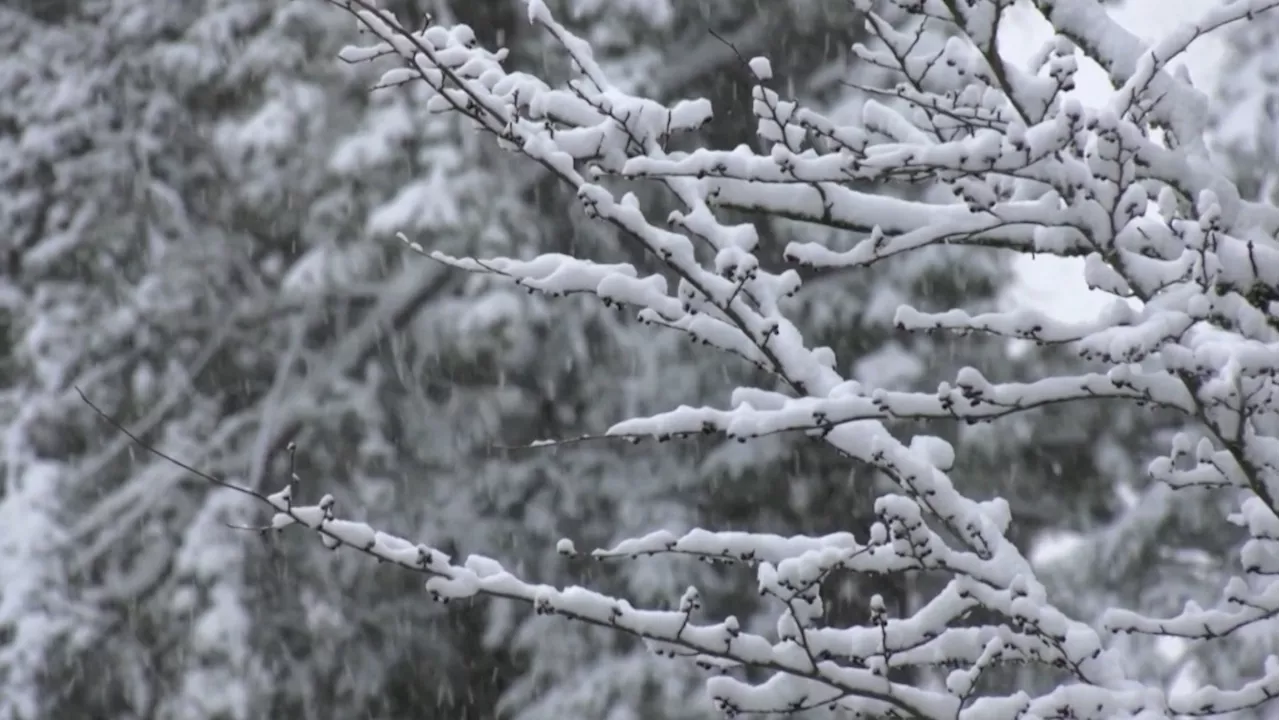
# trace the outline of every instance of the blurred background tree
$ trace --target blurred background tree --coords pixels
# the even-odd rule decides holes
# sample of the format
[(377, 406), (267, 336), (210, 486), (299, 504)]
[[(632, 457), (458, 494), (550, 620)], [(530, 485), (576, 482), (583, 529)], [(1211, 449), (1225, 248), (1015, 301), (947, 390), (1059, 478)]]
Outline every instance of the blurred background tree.
[(1280, 91), (1280, 43), (1278, 37), (1280, 30), (1274, 10), (1247, 22), (1233, 25), (1224, 32), (1226, 51), (1213, 100), (1213, 143), (1226, 154), (1236, 173), (1242, 196), (1277, 203), (1277, 95)]

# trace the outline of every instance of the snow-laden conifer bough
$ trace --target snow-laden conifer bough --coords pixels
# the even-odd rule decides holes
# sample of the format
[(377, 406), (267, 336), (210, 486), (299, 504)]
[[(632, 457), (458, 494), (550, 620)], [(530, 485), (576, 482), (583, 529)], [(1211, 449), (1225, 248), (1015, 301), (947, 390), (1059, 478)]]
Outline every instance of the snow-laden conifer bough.
[[(460, 113), (499, 143), (575, 187), (587, 215), (614, 227), (664, 265), (668, 275), (643, 275), (633, 266), (548, 253), (531, 259), (449, 257), (405, 240), (413, 250), (465, 271), (503, 276), (535, 293), (588, 293), (770, 372), (780, 388), (739, 388), (726, 409), (682, 407), (651, 417), (623, 419), (600, 437), (645, 440), (713, 433), (744, 441), (770, 433), (805, 432), (895, 480), (899, 492), (878, 498), (876, 524), (825, 537), (783, 537), (747, 532), (654, 533), (593, 554), (600, 559), (676, 553), (751, 567), (779, 610), (776, 637), (749, 633), (733, 617), (704, 621), (692, 587), (671, 611), (646, 610), (581, 587), (559, 588), (524, 583), (492, 559), (473, 555), (459, 564), (433, 548), (336, 517), (332, 496), (301, 506), (296, 483), (262, 499), (277, 512), (269, 527), (307, 526), (330, 548), (345, 546), (429, 576), (426, 591), (439, 600), (485, 595), (526, 601), (538, 612), (617, 629), (712, 671), (706, 685), (715, 705), (731, 714), (830, 708), (851, 716), (973, 720), (1219, 717), (1265, 707), (1277, 697), (1280, 675), (1273, 655), (1241, 687), (1172, 690), (1130, 679), (1109, 637), (1133, 632), (1208, 642), (1277, 621), (1277, 213), (1274, 206), (1242, 198), (1205, 149), (1206, 97), (1166, 66), (1199, 35), (1233, 22), (1273, 21), (1277, 0), (1236, 0), (1149, 48), (1114, 22), (1095, 0), (1035, 0), (1058, 33), (1027, 69), (1002, 61), (996, 35), (1010, 0), (854, 0), (878, 45), (854, 48), (858, 59), (896, 71), (900, 84), (864, 106), (859, 123), (843, 126), (776, 93), (766, 58), (748, 61), (757, 82), (750, 102), (767, 155), (749, 149), (668, 151), (668, 139), (706, 123), (713, 109), (703, 99), (665, 105), (618, 90), (592, 59), (592, 49), (531, 0), (527, 17), (556, 40), (579, 76), (560, 88), (503, 67), (505, 52), (480, 48), (467, 26), (409, 29), (367, 0), (328, 0), (353, 14), (373, 44), (343, 50), (345, 61), (396, 60), (379, 84), (427, 83), (433, 111)], [(1114, 609), (1098, 629), (1055, 609), (1028, 561), (1004, 534), (1013, 519), (1004, 500), (976, 502), (960, 494), (947, 476), (955, 451), (938, 437), (895, 440), (882, 423), (921, 417), (983, 423), (1052, 403), (1122, 400), (1180, 411), (1196, 431), (1181, 433), (1149, 472), (1171, 492), (1195, 486), (1238, 497), (1237, 512), (1222, 520), (1247, 529), (1238, 575), (1222, 589), (1220, 606), (1158, 619)], [(717, 208), (745, 210), (847, 229), (861, 239), (846, 250), (806, 242), (786, 248), (788, 262), (812, 268), (865, 268), (898, 254), (945, 243), (1083, 258), (1087, 284), (1116, 296), (1094, 321), (1071, 325), (1027, 309), (994, 313), (897, 311), (901, 329), (990, 334), (1042, 344), (1070, 342), (1097, 372), (1004, 384), (968, 367), (933, 393), (891, 392), (842, 377), (828, 349), (808, 346), (780, 309), (801, 284), (797, 271), (767, 272), (758, 261), (754, 226), (721, 224)], [(866, 573), (931, 571), (951, 578), (943, 590), (909, 617), (889, 617), (878, 597), (864, 627), (825, 626), (819, 585), (835, 569)], [(983, 671), (1008, 662), (1053, 665), (1070, 679), (1042, 694), (991, 695), (978, 691)], [(1105, 107), (1089, 108), (1062, 94), (1073, 86), (1078, 49), (1100, 63), (1118, 89)], [(682, 207), (665, 218), (647, 218), (633, 194), (617, 195), (600, 183), (610, 178), (648, 179), (665, 187)], [(928, 181), (935, 191), (908, 201), (851, 190), (852, 181)], [(927, 689), (890, 681), (889, 668), (943, 667), (946, 682)], [(924, 17), (953, 31), (940, 48), (923, 53), (916, 45)], [(976, 608), (1001, 621), (983, 626), (959, 622)], [(752, 683), (735, 671), (746, 665), (769, 677)], [(556, 550), (577, 554), (567, 539)]]

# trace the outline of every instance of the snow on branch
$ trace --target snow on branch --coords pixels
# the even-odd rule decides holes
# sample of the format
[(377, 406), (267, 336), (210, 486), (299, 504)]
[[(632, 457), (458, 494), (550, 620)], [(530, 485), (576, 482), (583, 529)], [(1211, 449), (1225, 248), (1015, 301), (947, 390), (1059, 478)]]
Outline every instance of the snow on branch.
[[(714, 111), (704, 99), (662, 104), (613, 87), (585, 42), (559, 23), (540, 0), (529, 0), (528, 16), (571, 60), (577, 76), (559, 85), (503, 67), (506, 51), (481, 49), (467, 26), (409, 29), (369, 0), (328, 0), (355, 16), (373, 44), (343, 50), (344, 61), (394, 61), (378, 87), (418, 83), (431, 93), (430, 110), (454, 114), (575, 190), (583, 209), (662, 265), (678, 287), (627, 265), (547, 253), (532, 259), (451, 257), (405, 242), (447, 266), (509, 279), (533, 292), (590, 294), (767, 369), (782, 386), (738, 389), (729, 410), (684, 407), (650, 417), (621, 419), (605, 435), (643, 439), (710, 433), (745, 440), (777, 432), (809, 432), (852, 461), (875, 468), (899, 488), (876, 501), (876, 524), (819, 539), (699, 530), (682, 537), (654, 533), (596, 553), (600, 559), (672, 553), (749, 566), (778, 610), (775, 637), (745, 632), (735, 617), (700, 624), (697, 590), (686, 593), (675, 611), (644, 610), (584, 588), (555, 588), (522, 582), (491, 559), (473, 555), (459, 565), (438, 550), (337, 517), (330, 495), (313, 505), (297, 505), (298, 481), (270, 497), (237, 487), (273, 509), (272, 530), (301, 524), (331, 548), (346, 547), (427, 576), (426, 589), (439, 600), (485, 595), (528, 602), (537, 611), (630, 633), (720, 674), (707, 682), (712, 701), (729, 714), (830, 707), (873, 716), (997, 720), (1034, 717), (1165, 718), (1222, 714), (1265, 704), (1280, 692), (1274, 656), (1243, 687), (1178, 693), (1131, 679), (1110, 636), (1133, 633), (1215, 640), (1277, 617), (1277, 324), (1280, 277), (1275, 208), (1245, 201), (1204, 152), (1205, 99), (1162, 68), (1202, 32), (1276, 8), (1276, 0), (1237, 0), (1149, 50), (1092, 0), (1037, 0), (1037, 7), (1059, 32), (1035, 69), (1021, 70), (1002, 59), (997, 32), (1009, 0), (895, 2), (882, 14), (870, 0), (855, 0), (876, 42), (854, 49), (859, 60), (895, 71), (899, 85), (876, 93), (848, 126), (778, 94), (767, 59), (747, 62), (756, 79), (750, 103), (766, 153), (745, 148), (674, 151), (673, 138), (699, 130)], [(1247, 531), (1240, 576), (1225, 587), (1221, 607), (1160, 619), (1120, 610), (1108, 614), (1104, 633), (1056, 608), (1026, 558), (1005, 534), (1013, 519), (1004, 500), (977, 502), (959, 493), (948, 474), (956, 452), (939, 437), (898, 441), (885, 422), (937, 417), (982, 423), (1049, 405), (1105, 399), (1165, 407), (1181, 414), (1201, 439), (1180, 435), (1168, 456), (1152, 460), (1151, 476), (1176, 488), (1197, 487), (1244, 497), (1233, 520)], [(937, 244), (1083, 257), (1087, 284), (1116, 296), (1116, 305), (1089, 322), (1069, 326), (1026, 311), (926, 313), (903, 307), (895, 319), (902, 329), (977, 332), (1072, 346), (1096, 370), (1024, 383), (1003, 383), (971, 368), (926, 394), (866, 387), (839, 374), (827, 348), (810, 348), (785, 312), (785, 299), (801, 289), (798, 270), (766, 271), (754, 226), (721, 224), (717, 209), (745, 210), (850, 231), (852, 247), (797, 242), (785, 250), (790, 264), (861, 268)], [(944, 588), (907, 617), (891, 618), (877, 597), (865, 626), (827, 626), (819, 587), (834, 571), (877, 574), (930, 572), (951, 578)], [(1041, 694), (980, 692), (980, 678), (989, 668), (1010, 663), (1054, 667), (1069, 680)], [(1076, 47), (1103, 66), (1120, 89), (1106, 107), (1088, 108), (1072, 97)], [(661, 220), (648, 217), (634, 196), (610, 189), (616, 179), (648, 181), (664, 187), (678, 208)], [(946, 673), (939, 687), (915, 687), (890, 680), (890, 669), (925, 668)], [(916, 199), (896, 199), (852, 188), (891, 181), (920, 184)], [(765, 671), (758, 683), (731, 674), (742, 665)]]

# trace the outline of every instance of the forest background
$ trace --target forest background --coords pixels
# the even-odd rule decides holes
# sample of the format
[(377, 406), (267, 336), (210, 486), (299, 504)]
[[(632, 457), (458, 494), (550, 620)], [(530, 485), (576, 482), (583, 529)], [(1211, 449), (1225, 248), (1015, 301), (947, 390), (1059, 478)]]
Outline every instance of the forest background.
[[(336, 54), (356, 37), (352, 18), (318, 0), (11, 0), (0, 8), (0, 430), (0, 719), (505, 718), (713, 718), (697, 675), (623, 638), (542, 618), (502, 602), (431, 604), (417, 578), (286, 535), (265, 539), (226, 526), (260, 524), (261, 510), (142, 453), (85, 408), (77, 386), (151, 442), (204, 469), (254, 488), (275, 487), (297, 449), (297, 471), (379, 525), (457, 554), (485, 552), (532, 580), (590, 584), (653, 606), (672, 602), (695, 580), (719, 613), (760, 616), (752, 582), (705, 566), (655, 561), (613, 567), (556, 555), (559, 537), (596, 547), (653, 529), (707, 527), (818, 534), (866, 525), (880, 481), (797, 436), (743, 444), (708, 439), (652, 448), (595, 444), (541, 451), (501, 450), (539, 438), (597, 431), (622, 418), (723, 396), (751, 371), (587, 300), (548, 300), (407, 255), (395, 232), (452, 255), (515, 255), (605, 247), (624, 258), (628, 248), (582, 217), (572, 196), (531, 165), (497, 151), (452, 117), (431, 115), (414, 86), (369, 91), (379, 68), (345, 65)], [(1006, 425), (932, 429), (955, 443), (966, 493), (1008, 498), (1017, 521), (1009, 536), (1037, 559), (1061, 601), (1086, 620), (1115, 605), (1172, 611), (1197, 594), (1205, 567), (1222, 566), (1235, 538), (1224, 536), (1213, 508), (1151, 506), (1144, 462), (1170, 435), (1160, 415), (1087, 405), (1023, 415)], [(863, 27), (843, 0), (791, 3), (559, 0), (548, 4), (588, 39), (617, 82), (661, 100), (705, 96), (722, 109), (702, 140), (720, 148), (753, 141), (749, 87), (738, 53), (771, 57), (783, 88), (835, 118), (855, 113), (884, 75), (851, 59)], [(794, 316), (808, 337), (835, 350), (851, 377), (883, 387), (915, 388), (968, 364), (1024, 379), (1075, 367), (1068, 352), (1027, 352), (993, 339), (903, 335), (890, 322), (896, 306), (992, 308), (1022, 297), (1065, 317), (1097, 309), (1058, 266), (939, 251), (892, 263), (873, 275), (834, 274), (807, 282)], [(1185, 64), (1215, 99), (1215, 144), (1248, 195), (1275, 201), (1277, 24), (1273, 14), (1193, 46)], [(471, 24), (482, 44), (511, 48), (510, 66), (564, 75), (563, 62), (514, 0), (384, 2), (402, 15)], [(1134, 642), (1128, 655), (1145, 676), (1239, 686), (1273, 645), (1242, 654)], [(899, 579), (846, 578), (830, 588), (833, 620), (866, 616), (866, 597), (878, 592), (906, 611), (929, 592)], [(1159, 0), (1142, 0), (1114, 10), (1140, 36), (1152, 38), (1181, 18)], [(762, 258), (833, 230), (761, 219)], [(1049, 35), (1025, 14), (1027, 25), (1005, 29), (1028, 57)], [(1210, 551), (1190, 559), (1170, 551), (1191, 533)], [(1175, 3), (1192, 18), (1207, 2)]]

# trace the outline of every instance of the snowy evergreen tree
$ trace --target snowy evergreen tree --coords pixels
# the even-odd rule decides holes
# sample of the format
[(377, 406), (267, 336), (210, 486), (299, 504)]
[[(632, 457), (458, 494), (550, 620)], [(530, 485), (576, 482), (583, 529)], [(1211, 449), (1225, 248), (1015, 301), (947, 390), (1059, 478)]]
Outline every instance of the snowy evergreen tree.
[(1214, 114), (1213, 140), (1227, 155), (1239, 178), (1237, 182), (1244, 197), (1277, 203), (1277, 101), (1280, 84), (1280, 29), (1273, 11), (1259, 14), (1254, 20), (1227, 28), (1224, 33), (1227, 49), (1213, 104)]
[[(366, 587), (367, 567), (313, 548), (291, 556), (223, 523), (246, 524), (236, 497), (187, 485), (164, 497), (139, 497), (138, 490), (180, 477), (169, 464), (137, 457), (119, 434), (85, 419), (76, 387), (115, 412), (136, 432), (213, 471), (253, 484), (285, 471), (289, 439), (304, 445), (300, 469), (339, 480), (362, 503), (387, 492), (386, 467), (399, 467), (385, 440), (390, 366), (379, 363), (389, 334), (406, 328), (424, 305), (449, 297), (455, 275), (400, 263), (400, 250), (364, 232), (364, 218), (416, 173), (447, 162), (462, 168), (448, 127), (434, 139), (413, 133), (423, 152), (389, 187), (368, 187), (357, 161), (380, 137), (358, 144), (372, 113), (367, 87), (376, 79), (331, 62), (350, 20), (297, 3), (169, 3), (162, 8), (124, 1), (79, 5), (56, 19), (6, 10), (5, 98), (6, 234), (21, 241), (6, 249), (6, 374), (18, 380), (4, 395), (6, 485), (0, 506), (6, 521), (1, 660), (3, 717), (260, 717), (280, 712), (306, 717), (372, 712), (400, 686), (401, 714), (456, 689), (448, 632), (380, 635), (371, 619), (419, 624), (445, 615), (386, 591), (334, 596), (327, 578), (344, 569)], [(459, 236), (480, 235), (475, 216), (492, 212), (495, 186), (480, 175), (470, 217), (453, 218)], [(438, 657), (437, 684), (420, 689), (421, 654)], [(465, 201), (455, 172), (441, 208)], [(432, 227), (449, 232), (448, 218), (436, 217)]]
[[(165, 428), (176, 443), (207, 430), (210, 416), (206, 398), (192, 398), (185, 368), (209, 363), (218, 348), (194, 341), (192, 329), (214, 321), (209, 312), (234, 281), (209, 259), (221, 238), (210, 225), (217, 194), (202, 192), (217, 171), (178, 103), (155, 84), (138, 52), (146, 37), (184, 23), (184, 7), (168, 4), (163, 12), (149, 12), (140, 5), (113, 7), (68, 3), (34, 17), (8, 7), (0, 11), (3, 38), (2, 85), (3, 232), (6, 239), (6, 363), (15, 382), (6, 384), (5, 485), (0, 511), (5, 517), (0, 623), (6, 641), (0, 649), (0, 718), (36, 718), (83, 689), (104, 696), (140, 689), (131, 674), (144, 669), (131, 633), (115, 635), (117, 656), (129, 659), (121, 678), (86, 678), (89, 667), (71, 659), (101, 648), (97, 643), (125, 623), (139, 596), (145, 595), (172, 558), (173, 534), (132, 511), (144, 502), (136, 491), (156, 481), (170, 486), (179, 475), (158, 464), (140, 468), (132, 486), (125, 483), (128, 443), (83, 417), (73, 385), (105, 390), (102, 402), (153, 428), (179, 405), (187, 404)], [(97, 499), (117, 491), (130, 499), (98, 514), (89, 510)], [(170, 510), (185, 508), (190, 497), (180, 490), (152, 500)]]

